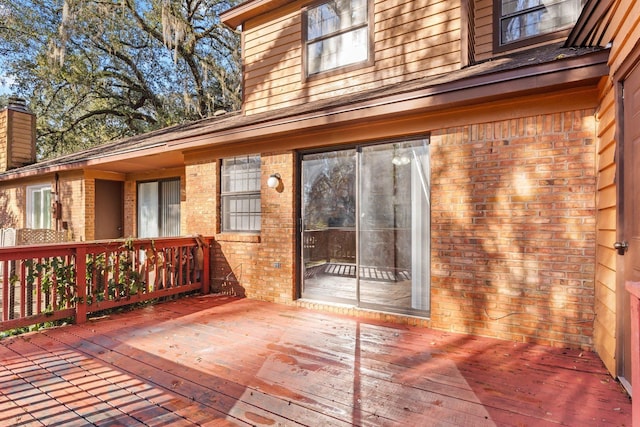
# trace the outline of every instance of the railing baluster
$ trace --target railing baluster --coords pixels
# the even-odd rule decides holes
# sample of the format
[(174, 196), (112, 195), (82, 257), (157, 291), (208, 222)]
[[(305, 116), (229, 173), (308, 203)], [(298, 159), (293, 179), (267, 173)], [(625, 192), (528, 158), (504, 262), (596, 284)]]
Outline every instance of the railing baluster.
[(11, 261), (6, 261), (4, 265), (3, 271), (2, 286), (2, 320), (5, 321), (9, 320), (8, 309), (9, 311), (9, 270)]
[(36, 313), (38, 314), (42, 313), (42, 301), (43, 297), (42, 288), (42, 279), (41, 275), (38, 271), (36, 263), (39, 263), (39, 258), (37, 262), (34, 258), (31, 266), (31, 270), (30, 274), (35, 277), (36, 289), (37, 298), (36, 305)]
[(111, 251), (105, 251), (105, 261), (103, 286), (103, 300), (108, 302), (109, 298), (109, 277), (110, 273), (109, 272), (113, 269), (111, 259)]
[[(196, 290), (209, 293), (209, 273), (210, 239), (199, 240), (193, 238), (179, 237), (136, 240), (93, 243), (89, 242), (67, 243), (38, 246), (17, 246), (10, 248), (0, 248), (0, 331), (75, 316), (77, 322), (82, 322), (92, 312)], [(198, 245), (202, 248), (203, 265), (196, 252)]]
[(77, 298), (75, 303), (76, 305), (76, 323), (82, 323), (86, 322), (87, 316), (87, 293), (86, 268), (87, 270), (86, 260), (87, 256), (85, 247), (81, 246), (77, 248), (75, 257), (76, 277), (76, 286)]
[[(52, 293), (51, 300), (51, 305), (52, 311), (56, 311), (58, 308), (58, 302), (57, 281), (57, 277), (54, 270), (50, 272), (51, 276), (51, 289)], [(53, 258), (49, 258), (50, 261)]]
[(20, 278), (19, 282), (20, 294), (20, 317), (22, 318), (26, 316), (27, 312), (26, 308), (29, 302), (27, 296), (27, 289), (25, 281), (26, 276), (25, 271), (25, 264), (23, 259), (19, 263), (20, 269), (19, 267), (20, 274), (19, 278)]

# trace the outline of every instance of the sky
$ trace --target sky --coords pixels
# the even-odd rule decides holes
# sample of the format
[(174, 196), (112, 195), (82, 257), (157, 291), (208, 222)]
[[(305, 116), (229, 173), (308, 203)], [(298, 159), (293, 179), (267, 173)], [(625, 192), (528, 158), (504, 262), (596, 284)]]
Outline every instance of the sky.
[(11, 87), (10, 87), (13, 82), (14, 79), (12, 77), (5, 75), (4, 71), (0, 68), (0, 95), (6, 95), (11, 94)]

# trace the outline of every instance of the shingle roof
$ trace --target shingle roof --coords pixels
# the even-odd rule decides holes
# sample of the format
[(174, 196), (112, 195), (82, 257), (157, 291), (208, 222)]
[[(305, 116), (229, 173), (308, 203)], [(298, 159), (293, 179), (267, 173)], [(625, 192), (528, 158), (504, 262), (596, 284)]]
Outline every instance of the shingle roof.
[(209, 135), (231, 129), (312, 113), (321, 113), (325, 110), (355, 104), (369, 103), (382, 98), (432, 88), (444, 87), (456, 83), (458, 88), (464, 87), (471, 78), (495, 75), (497, 79), (503, 73), (517, 71), (525, 73), (527, 69), (541, 65), (581, 57), (605, 50), (597, 47), (581, 48), (566, 48), (558, 44), (554, 44), (498, 58), (480, 63), (449, 73), (421, 78), (352, 94), (251, 115), (244, 115), (239, 112), (235, 112), (169, 127), (143, 134), (102, 144), (89, 149), (15, 169), (0, 174), (0, 179), (19, 173), (41, 170), (54, 170), (59, 166), (76, 164), (78, 169), (82, 168), (83, 163), (90, 160), (103, 159), (130, 153), (132, 156), (144, 150), (172, 150), (171, 142), (183, 138), (201, 135)]

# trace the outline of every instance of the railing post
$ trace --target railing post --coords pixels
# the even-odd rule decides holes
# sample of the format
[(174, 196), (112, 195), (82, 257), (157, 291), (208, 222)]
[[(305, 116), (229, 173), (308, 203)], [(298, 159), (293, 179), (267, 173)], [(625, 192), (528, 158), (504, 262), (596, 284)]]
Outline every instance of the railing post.
[(211, 239), (205, 239), (205, 243), (203, 246), (203, 257), (204, 259), (202, 275), (202, 292), (204, 295), (209, 294), (210, 290), (210, 273), (211, 251)]
[(77, 298), (75, 307), (76, 311), (76, 318), (75, 320), (77, 324), (85, 323), (87, 319), (87, 301), (86, 258), (87, 253), (85, 247), (82, 245), (76, 248), (75, 260), (76, 272), (76, 294)]
[(632, 427), (640, 427), (640, 282), (627, 282), (625, 287), (631, 295), (630, 301), (631, 333), (631, 370), (632, 390), (635, 396), (632, 397)]

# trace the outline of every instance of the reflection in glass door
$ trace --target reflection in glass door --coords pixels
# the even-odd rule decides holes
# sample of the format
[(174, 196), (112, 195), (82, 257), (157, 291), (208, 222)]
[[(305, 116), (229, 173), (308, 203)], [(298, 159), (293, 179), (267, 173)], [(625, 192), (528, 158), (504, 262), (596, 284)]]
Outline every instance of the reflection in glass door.
[(303, 283), (303, 296), (308, 298), (355, 303), (356, 297), (356, 150), (343, 150), (330, 152), (304, 155), (302, 162), (302, 247), (304, 276)]
[(430, 261), (429, 150), (428, 141), (423, 139), (364, 146), (355, 149), (309, 154), (302, 156), (302, 296), (311, 299), (349, 303), (364, 307), (404, 313), (429, 313)]

